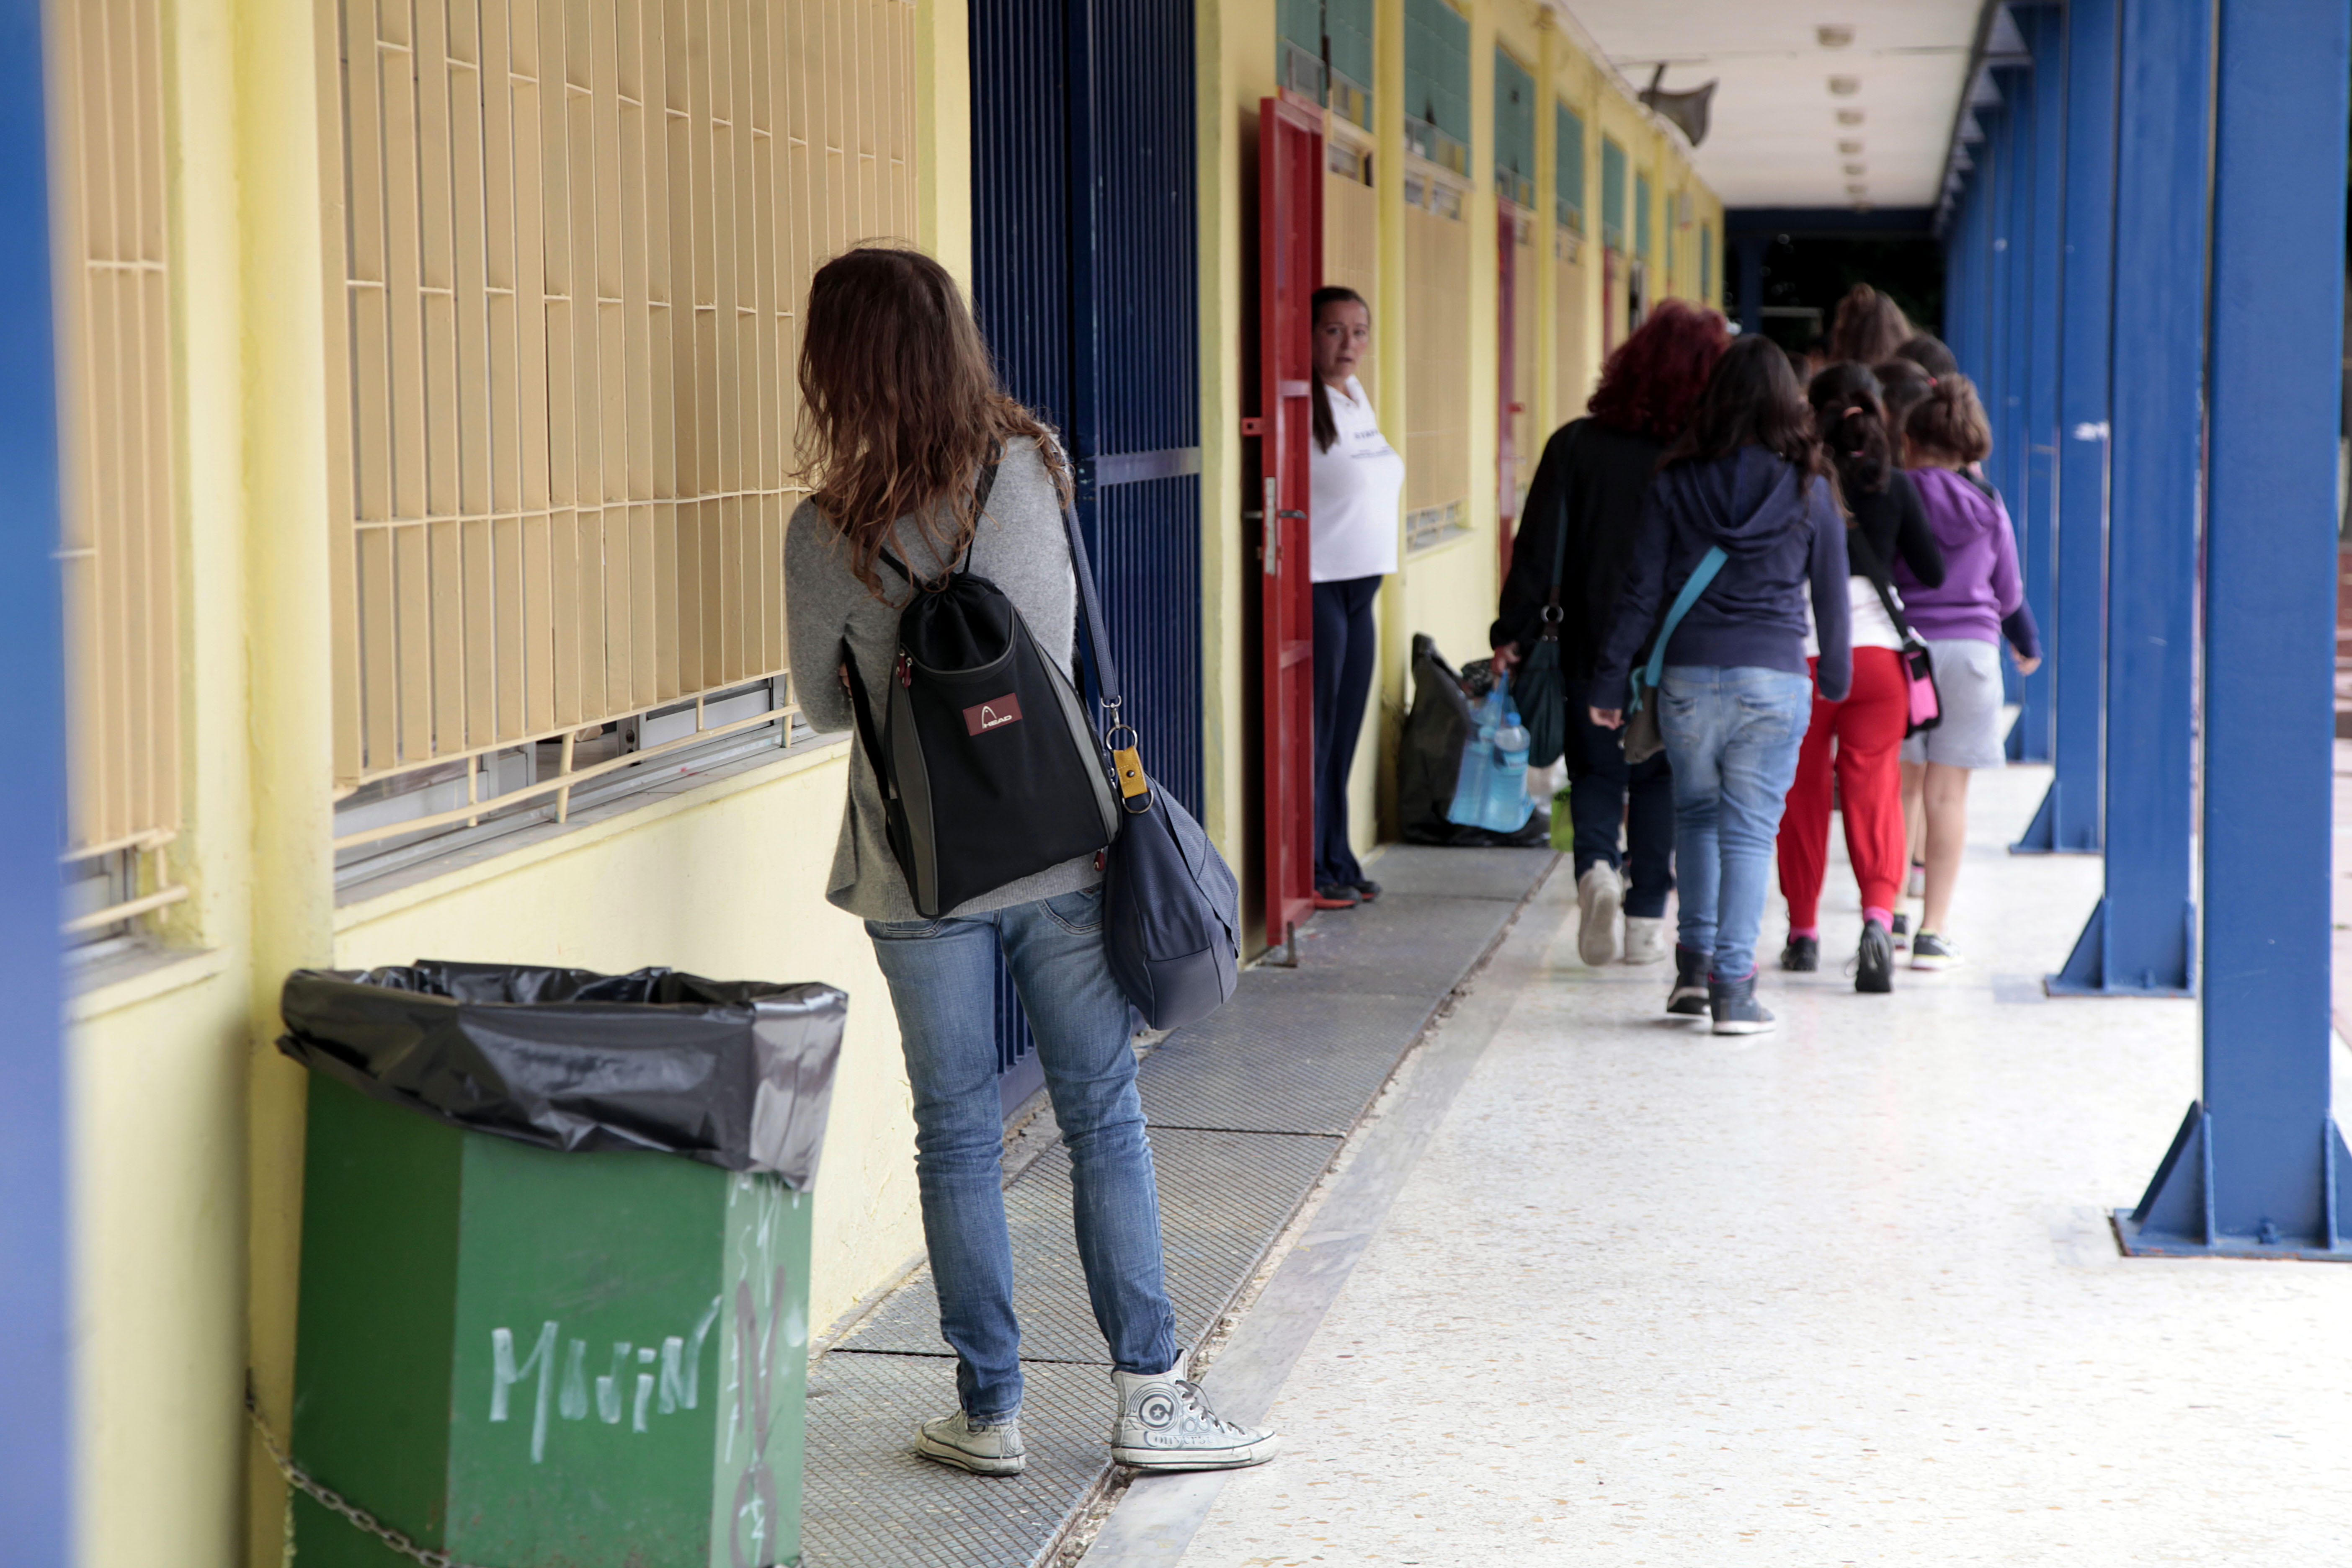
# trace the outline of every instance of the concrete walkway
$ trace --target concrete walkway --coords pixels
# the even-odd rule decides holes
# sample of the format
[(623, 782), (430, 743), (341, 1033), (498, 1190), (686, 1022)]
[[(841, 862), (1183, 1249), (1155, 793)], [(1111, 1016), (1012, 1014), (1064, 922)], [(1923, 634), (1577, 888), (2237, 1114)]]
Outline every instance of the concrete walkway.
[[(1139, 1480), (1088, 1563), (1259, 1568), (1301, 1563), (1535, 1564), (2151, 1563), (2352, 1564), (2352, 1265), (2122, 1260), (2105, 1213), (2137, 1201), (2198, 1087), (2193, 1003), (2044, 1000), (2038, 977), (2061, 963), (2100, 886), (2095, 858), (2011, 858), (2003, 850), (2042, 794), (2046, 769), (1978, 776), (1971, 851), (1953, 923), (1969, 963), (1940, 977), (1901, 972), (1893, 998), (1857, 997), (1841, 973), (1767, 977), (1784, 1029), (1752, 1041), (1718, 1039), (1661, 1018), (1662, 973), (1580, 964), (1567, 877), (1555, 877), (1486, 973), (1489, 1018), (1468, 1007), (1433, 1034), (1390, 1095), (1408, 1094), (1459, 1029), (1483, 1028), (1386, 1205), (1284, 1376), (1265, 1380), (1288, 1451), (1266, 1468), (1193, 1481)], [(1843, 860), (1832, 866), (1824, 935), (1842, 951), (1859, 916)], [(1777, 900), (1765, 926), (1769, 952), (1782, 932)], [(1281, 1273), (1257, 1310), (1280, 1306)]]

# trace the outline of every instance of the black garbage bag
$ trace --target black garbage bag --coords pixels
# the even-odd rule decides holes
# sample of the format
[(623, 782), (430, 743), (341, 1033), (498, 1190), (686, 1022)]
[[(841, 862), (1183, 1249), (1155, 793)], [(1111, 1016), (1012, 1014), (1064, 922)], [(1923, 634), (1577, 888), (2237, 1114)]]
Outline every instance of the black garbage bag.
[(281, 995), (283, 1053), (372, 1097), (457, 1126), (558, 1151), (661, 1151), (733, 1171), (769, 1172), (804, 1191), (814, 1179), (845, 1017), (846, 994), (825, 984), (714, 981), (658, 967), (616, 976), (575, 970), (419, 960), (414, 965), (362, 971), (296, 970)]
[(1402, 837), (1409, 843), (1453, 847), (1545, 847), (1549, 842), (1549, 802), (1539, 801), (1522, 828), (1511, 835), (1454, 823), (1445, 816), (1457, 782), (1465, 747), (1475, 734), (1471, 702), (1492, 688), (1491, 658), (1458, 672), (1446, 663), (1428, 635), (1414, 634), (1412, 645), (1413, 699), (1402, 730), (1398, 763), (1399, 810)]

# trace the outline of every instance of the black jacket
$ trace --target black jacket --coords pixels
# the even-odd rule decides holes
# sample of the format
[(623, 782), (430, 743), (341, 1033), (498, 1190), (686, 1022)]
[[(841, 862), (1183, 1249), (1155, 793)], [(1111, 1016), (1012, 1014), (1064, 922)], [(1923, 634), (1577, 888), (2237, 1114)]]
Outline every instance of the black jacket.
[(1523, 509), (1489, 646), (1515, 643), (1523, 654), (1537, 640), (1552, 581), (1555, 549), (1565, 514), (1567, 554), (1561, 583), (1563, 619), (1560, 630), (1562, 668), (1570, 679), (1588, 679), (1596, 663), (1629, 564), (1643, 500), (1656, 471), (1664, 443), (1584, 417), (1569, 423), (1548, 440)]
[[(1940, 586), (1945, 577), (1946, 563), (1914, 484), (1902, 468), (1890, 467), (1885, 489), (1875, 492), (1849, 489), (1843, 497), (1856, 530), (1864, 536), (1873, 557), (1882, 569), (1890, 568), (1898, 554), (1915, 578), (1926, 587)], [(1864, 559), (1861, 552), (1849, 553), (1852, 574), (1867, 575)]]

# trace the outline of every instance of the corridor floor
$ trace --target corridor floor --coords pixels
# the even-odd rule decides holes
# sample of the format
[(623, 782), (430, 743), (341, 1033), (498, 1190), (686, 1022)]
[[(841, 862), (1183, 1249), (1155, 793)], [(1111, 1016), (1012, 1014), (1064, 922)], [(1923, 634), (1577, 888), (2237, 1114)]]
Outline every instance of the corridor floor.
[[(1779, 1034), (1724, 1040), (1663, 1019), (1661, 971), (1580, 965), (1570, 878), (1551, 878), (1478, 984), (1508, 990), (1492, 1031), (1270, 1406), (1289, 1447), (1266, 1468), (1214, 1479), (1205, 1518), (1159, 1550), (1189, 1568), (1268, 1568), (1297, 1563), (1526, 1564), (2156, 1563), (2311, 1565), (2352, 1562), (2352, 1264), (2124, 1260), (2105, 1214), (2137, 1200), (2198, 1087), (2192, 1003), (2045, 1000), (2039, 976), (2060, 964), (2099, 888), (2098, 860), (2007, 856), (2046, 783), (2043, 768), (1978, 775), (1969, 856), (1952, 927), (1969, 962), (1941, 976), (1899, 972), (1894, 997), (1857, 997), (1833, 960), (1816, 976), (1766, 975)], [(1832, 865), (1824, 947), (1842, 951), (1859, 917), (1843, 858)], [(1401, 1089), (1463, 1019), (1457, 1016), (1412, 1059)], [(2339, 1119), (2352, 1060), (2336, 1046)], [(1777, 898), (1764, 929), (1769, 952), (1781, 936)]]

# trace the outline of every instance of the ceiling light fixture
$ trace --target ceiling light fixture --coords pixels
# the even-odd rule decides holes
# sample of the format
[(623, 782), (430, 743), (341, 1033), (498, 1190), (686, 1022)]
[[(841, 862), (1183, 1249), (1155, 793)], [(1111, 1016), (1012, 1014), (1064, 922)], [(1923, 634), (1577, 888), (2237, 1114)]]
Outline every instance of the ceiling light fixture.
[(1855, 30), (1852, 25), (1843, 24), (1819, 25), (1816, 29), (1817, 42), (1823, 48), (1842, 48), (1849, 46), (1854, 41)]
[(1869, 186), (1864, 183), (1849, 183), (1845, 187), (1846, 193), (1851, 196), (1858, 197), (1866, 195)]
[(1832, 96), (1853, 96), (1860, 90), (1861, 81), (1857, 76), (1831, 76), (1828, 79), (1828, 88)]
[(1860, 176), (1866, 174), (1866, 164), (1859, 162), (1850, 162), (1843, 164), (1843, 173), (1850, 176)]
[(1839, 153), (1843, 155), (1852, 156), (1861, 154), (1864, 150), (1864, 142), (1859, 140), (1842, 140), (1837, 144)]
[(1836, 110), (1836, 118), (1839, 124), (1846, 126), (1858, 126), (1864, 121), (1864, 110), (1858, 108), (1846, 108)]

